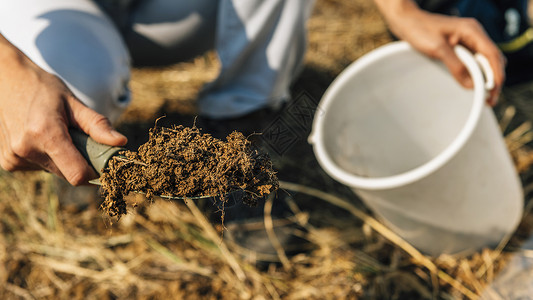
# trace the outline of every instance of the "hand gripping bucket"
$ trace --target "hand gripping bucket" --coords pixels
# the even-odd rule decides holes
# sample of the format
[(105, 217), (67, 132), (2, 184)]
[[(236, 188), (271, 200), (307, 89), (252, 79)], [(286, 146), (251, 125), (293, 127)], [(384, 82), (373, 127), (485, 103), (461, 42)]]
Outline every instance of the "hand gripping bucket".
[(484, 56), (474, 55), (458, 45), (454, 51), (468, 68), (474, 83), (474, 89), (464, 89), (454, 79), (443, 64), (419, 53), (404, 42), (395, 42), (379, 48), (358, 59), (339, 75), (325, 93), (316, 112), (310, 141), (320, 165), (330, 176), (351, 188), (380, 219), (399, 235), (426, 254), (433, 255), (463, 253), (497, 245), (507, 235), (514, 231), (522, 215), (523, 203), (522, 187), (491, 108), (485, 105), (487, 85), (493, 84), (492, 73)]

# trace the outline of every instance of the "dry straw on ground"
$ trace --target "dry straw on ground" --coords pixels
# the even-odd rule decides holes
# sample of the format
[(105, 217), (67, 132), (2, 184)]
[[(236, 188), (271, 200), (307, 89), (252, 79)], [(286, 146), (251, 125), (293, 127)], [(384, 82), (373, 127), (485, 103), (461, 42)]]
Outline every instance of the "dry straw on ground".
[[(0, 299), (432, 299), (474, 299), (492, 282), (511, 255), (509, 250), (519, 247), (522, 240), (529, 235), (533, 219), (528, 215), (515, 235), (498, 249), (486, 249), (468, 257), (459, 258), (447, 256), (431, 259), (424, 256), (375, 220), (367, 210), (351, 197), (331, 189), (318, 189), (302, 181), (282, 182), (281, 187), (295, 196), (291, 204), (296, 216), (291, 221), (299, 223), (309, 231), (303, 236), (315, 247), (312, 252), (288, 258), (279, 247), (277, 256), (281, 264), (262, 271), (240, 255), (244, 250), (232, 244), (222, 242), (218, 225), (210, 223), (202, 212), (201, 203), (190, 201), (179, 203), (158, 199), (149, 205), (140, 195), (134, 195), (127, 200), (137, 206), (118, 222), (108, 218), (97, 209), (100, 198), (84, 209), (76, 209), (57, 198), (66, 196), (58, 188), (52, 176), (44, 173), (0, 174), (0, 230)], [(314, 16), (310, 23), (310, 47), (307, 59), (308, 66), (322, 74), (334, 75), (360, 55), (388, 41), (384, 24), (369, 0), (344, 1), (340, 0), (318, 0)], [(215, 76), (217, 66), (211, 53), (192, 62), (161, 69), (135, 70), (132, 82), (134, 105), (122, 119), (123, 124), (147, 121), (150, 125), (162, 110), (194, 114), (194, 98), (201, 84)], [(507, 126), (517, 117), (512, 107), (503, 104), (498, 109), (503, 130), (508, 127), (507, 141), (518, 168), (524, 175), (533, 162), (532, 150), (525, 146), (533, 134), (528, 122), (511, 129)], [(274, 224), (268, 214), (264, 223), (271, 234)], [(321, 209), (307, 210), (310, 202)]]

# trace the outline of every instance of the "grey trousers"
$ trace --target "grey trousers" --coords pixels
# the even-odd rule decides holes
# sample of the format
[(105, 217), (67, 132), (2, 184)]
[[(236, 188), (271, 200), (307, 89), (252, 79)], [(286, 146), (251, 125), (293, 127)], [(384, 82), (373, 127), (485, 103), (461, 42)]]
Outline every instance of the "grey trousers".
[(216, 79), (204, 87), (198, 100), (198, 108), (201, 115), (214, 118), (224, 118), (237, 117), (266, 106), (277, 106), (289, 98), (289, 85), (301, 67), (306, 47), (306, 22), (309, 17), (314, 0), (198, 0), (190, 1), (166, 0), (59, 0), (0, 1), (0, 33), (43, 69), (62, 78), (76, 96), (88, 106), (115, 121), (131, 100), (128, 85), (132, 61), (144, 65), (160, 65), (186, 60), (214, 48), (221, 62), (221, 71)]

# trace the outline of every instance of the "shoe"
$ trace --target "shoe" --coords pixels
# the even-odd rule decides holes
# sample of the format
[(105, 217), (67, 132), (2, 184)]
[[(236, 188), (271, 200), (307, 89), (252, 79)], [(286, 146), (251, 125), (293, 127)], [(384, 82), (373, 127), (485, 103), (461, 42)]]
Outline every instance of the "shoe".
[(263, 108), (240, 117), (235, 118), (215, 119), (203, 116), (199, 116), (196, 121), (196, 125), (202, 132), (211, 134), (213, 137), (224, 140), (228, 135), (234, 131), (239, 131), (246, 137), (253, 138), (254, 134), (260, 135), (265, 129), (265, 126), (269, 124), (280, 111), (272, 108)]
[[(220, 210), (210, 216), (213, 223), (222, 221), (225, 229), (223, 236), (224, 240), (230, 244), (235, 246), (243, 259), (255, 264), (258, 268), (262, 269), (267, 267), (271, 264), (281, 264), (280, 254), (288, 258), (292, 257), (298, 254), (308, 252), (312, 249), (312, 245), (305, 237), (307, 230), (297, 222), (295, 215), (289, 206), (289, 195), (283, 192), (279, 191), (260, 200), (255, 208), (241, 202), (233, 205), (224, 209), (224, 217), (221, 213)], [(265, 208), (272, 204), (270, 214), (272, 221), (272, 225), (270, 233), (275, 233), (269, 236), (269, 231), (267, 231), (267, 222), (265, 222)]]
[[(296, 217), (289, 205), (290, 195), (282, 191), (278, 191), (262, 199), (258, 199), (257, 205), (253, 207), (239, 201), (231, 201), (231, 205), (223, 207), (213, 206), (208, 213), (213, 224), (221, 222), (225, 229), (223, 233), (224, 240), (236, 248), (244, 259), (254, 263), (261, 269), (273, 263), (277, 264), (281, 263), (280, 254), (289, 257), (312, 250), (311, 244), (305, 237), (307, 230), (296, 221)], [(273, 121), (283, 113), (283, 107), (277, 110), (269, 108), (264, 108), (238, 118), (226, 119), (212, 119), (200, 116), (196, 121), (196, 125), (202, 132), (211, 134), (214, 138), (225, 139), (232, 131), (239, 131), (250, 140), (257, 147), (265, 151), (261, 135)], [(265, 207), (271, 206), (272, 229), (268, 230), (265, 221)]]

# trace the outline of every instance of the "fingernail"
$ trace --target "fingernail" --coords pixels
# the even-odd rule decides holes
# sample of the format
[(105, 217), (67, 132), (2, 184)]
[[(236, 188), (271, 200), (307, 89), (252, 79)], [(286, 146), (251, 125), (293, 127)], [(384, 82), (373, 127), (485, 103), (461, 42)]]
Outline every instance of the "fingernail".
[(490, 98), (490, 102), (491, 106), (495, 106), (498, 102), (498, 97), (494, 96), (493, 96)]
[(497, 102), (497, 98), (493, 95), (489, 95), (486, 100), (486, 102), (489, 106), (493, 107), (495, 106)]
[(126, 139), (126, 136), (125, 136), (117, 131), (115, 130), (111, 130), (111, 132), (112, 136), (118, 139)]
[(469, 76), (467, 76), (463, 78), (463, 85), (467, 88), (473, 88), (474, 85), (473, 82), (472, 78)]

